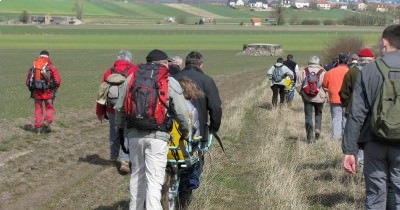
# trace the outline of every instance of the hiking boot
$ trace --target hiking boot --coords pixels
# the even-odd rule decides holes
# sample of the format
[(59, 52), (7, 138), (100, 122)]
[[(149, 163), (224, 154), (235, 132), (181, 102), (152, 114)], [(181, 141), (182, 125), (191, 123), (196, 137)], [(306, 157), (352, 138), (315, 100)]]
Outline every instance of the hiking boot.
[(52, 131), (51, 127), (49, 123), (45, 123), (43, 126), (43, 132), (46, 133), (50, 133)]
[(119, 171), (124, 174), (126, 174), (130, 173), (130, 170), (129, 161), (120, 161)]
[(318, 140), (320, 137), (320, 132), (321, 131), (317, 130), (315, 132), (315, 140)]
[(33, 129), (33, 132), (37, 134), (41, 134), (42, 132), (42, 128), (41, 127), (37, 127)]

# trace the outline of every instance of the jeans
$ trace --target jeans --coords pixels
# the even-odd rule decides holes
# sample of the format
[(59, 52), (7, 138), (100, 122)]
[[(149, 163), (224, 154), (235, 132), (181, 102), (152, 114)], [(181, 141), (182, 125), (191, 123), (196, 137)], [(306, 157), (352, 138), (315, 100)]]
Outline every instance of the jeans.
[(315, 120), (315, 132), (319, 134), (321, 130), (322, 117), (323, 103), (316, 103), (303, 100), (304, 104), (305, 121), (305, 125), (307, 137), (307, 141), (310, 142), (312, 141), (314, 135), (313, 116), (313, 112), (314, 110)]
[[(34, 126), (35, 128), (39, 128), (43, 126), (43, 115), (44, 113), (45, 112), (44, 118), (44, 122), (45, 121), (49, 124), (51, 124), (53, 122), (54, 118), (54, 106), (52, 102), (52, 99), (44, 100), (35, 99), (35, 121)], [(45, 111), (44, 111), (43, 107), (43, 103), (44, 103), (45, 109)]]
[(342, 130), (343, 130), (342, 126), (343, 118), (343, 106), (342, 108), (340, 104), (330, 104), (331, 113), (332, 121), (332, 138), (335, 139), (341, 139), (342, 135)]
[(364, 170), (366, 193), (366, 209), (400, 209), (400, 147), (380, 142), (370, 141), (365, 144), (364, 149)]
[(146, 202), (146, 209), (150, 210), (162, 210), (161, 201), (161, 191), (164, 180), (165, 172), (167, 161), (168, 146), (166, 141), (152, 138), (129, 138), (129, 147), (130, 153), (129, 155), (131, 162), (130, 193), (130, 210), (144, 210), (144, 206)]
[(277, 106), (278, 97), (278, 93), (279, 93), (280, 101), (281, 106), (284, 102), (285, 98), (285, 92), (284, 88), (286, 88), (282, 85), (278, 85), (274, 84), (271, 88), (273, 92), (272, 101), (272, 106), (275, 107)]
[[(115, 118), (115, 113), (107, 112), (107, 114), (109, 121), (110, 128), (109, 132), (110, 150), (110, 158), (111, 160), (115, 160), (119, 159), (121, 161), (129, 161), (129, 156), (122, 151), (119, 136), (120, 136), (119, 132), (116, 127)], [(127, 146), (125, 137), (124, 138), (124, 142)]]

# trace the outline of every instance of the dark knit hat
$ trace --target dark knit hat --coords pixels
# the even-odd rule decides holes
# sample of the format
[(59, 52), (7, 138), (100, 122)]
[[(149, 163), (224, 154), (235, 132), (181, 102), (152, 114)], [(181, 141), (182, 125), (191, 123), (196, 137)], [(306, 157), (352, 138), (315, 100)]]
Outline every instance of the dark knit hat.
[(148, 55), (146, 56), (146, 60), (147, 62), (151, 62), (163, 60), (167, 60), (169, 61), (171, 60), (165, 52), (157, 49), (153, 49), (155, 50), (150, 51)]
[(361, 57), (375, 57), (374, 53), (373, 52), (370, 48), (365, 48), (361, 49), (358, 53), (358, 56)]
[(40, 53), (40, 55), (44, 55), (49, 56), (49, 52), (46, 50), (42, 50)]
[(340, 53), (338, 56), (338, 60), (339, 64), (346, 64), (348, 62), (349, 58), (349, 57), (348, 55), (344, 53)]

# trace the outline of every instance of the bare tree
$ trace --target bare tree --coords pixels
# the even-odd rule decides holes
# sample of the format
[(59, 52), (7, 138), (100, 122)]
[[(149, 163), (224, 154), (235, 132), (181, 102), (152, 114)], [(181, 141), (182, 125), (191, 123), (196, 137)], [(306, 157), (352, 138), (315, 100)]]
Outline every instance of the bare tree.
[(83, 16), (84, 7), (83, 4), (83, 0), (76, 0), (73, 10), (74, 12), (75, 10), (76, 18), (80, 20), (81, 20)]
[(29, 21), (30, 17), (29, 13), (25, 10), (23, 10), (21, 14), (19, 20), (20, 18), (20, 22), (24, 23), (22, 24), (27, 24)]

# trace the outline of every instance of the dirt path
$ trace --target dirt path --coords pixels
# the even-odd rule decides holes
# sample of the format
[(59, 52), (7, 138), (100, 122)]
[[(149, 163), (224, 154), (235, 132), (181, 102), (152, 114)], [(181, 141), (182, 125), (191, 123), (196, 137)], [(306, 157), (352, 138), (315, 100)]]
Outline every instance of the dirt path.
[(226, 17), (218, 15), (202, 9), (191, 6), (187, 4), (180, 4), (174, 3), (170, 3), (165, 5), (176, 9), (181, 10), (187, 13), (193, 14), (198, 16), (205, 17), (220, 18), (218, 19), (226, 18)]
[[(108, 126), (107, 122), (100, 123), (96, 121), (93, 110), (81, 110), (80, 112), (62, 113), (57, 114), (57, 120), (54, 126), (54, 133), (38, 135), (24, 131), (22, 127), (30, 120), (19, 119), (12, 123), (0, 122), (0, 209), (11, 209), (15, 210), (36, 209), (40, 210), (53, 209), (126, 209), (128, 204), (128, 187), (129, 177), (120, 175), (114, 167), (108, 162)], [(220, 89), (224, 105), (239, 97), (239, 93), (248, 86), (244, 83), (258, 77), (259, 71), (232, 75), (227, 75), (216, 77), (216, 81)]]

